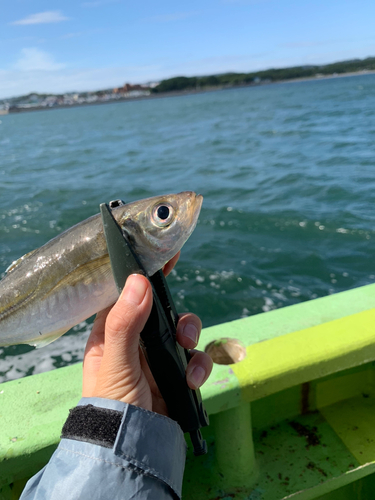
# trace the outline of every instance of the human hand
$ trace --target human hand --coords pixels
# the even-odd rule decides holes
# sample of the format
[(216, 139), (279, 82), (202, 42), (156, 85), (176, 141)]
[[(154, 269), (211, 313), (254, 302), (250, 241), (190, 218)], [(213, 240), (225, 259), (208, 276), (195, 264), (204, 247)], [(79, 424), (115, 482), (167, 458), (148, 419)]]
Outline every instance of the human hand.
[[(99, 397), (118, 400), (166, 415), (168, 410), (153, 378), (139, 344), (139, 336), (150, 314), (153, 299), (151, 286), (147, 278), (141, 275), (131, 275), (127, 280), (122, 293), (115, 305), (98, 313), (86, 347), (83, 366), (83, 397)], [(206, 381), (212, 369), (212, 360), (205, 352), (191, 351), (192, 356), (186, 371), (187, 382), (190, 388), (197, 389)], [(193, 349), (197, 344), (201, 329), (201, 320), (193, 313), (180, 314), (177, 330), (177, 340), (181, 346), (187, 349)], [(178, 259), (178, 255), (165, 265), (164, 272), (167, 276)]]

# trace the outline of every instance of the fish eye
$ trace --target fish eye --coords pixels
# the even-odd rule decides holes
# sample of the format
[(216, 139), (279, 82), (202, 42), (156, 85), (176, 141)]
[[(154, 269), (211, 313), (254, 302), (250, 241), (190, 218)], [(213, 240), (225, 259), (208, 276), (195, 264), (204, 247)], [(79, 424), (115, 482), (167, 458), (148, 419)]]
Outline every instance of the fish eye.
[(165, 220), (168, 218), (170, 210), (168, 209), (170, 208), (165, 205), (161, 205), (157, 210), (157, 215), (161, 220)]
[(160, 227), (164, 227), (169, 225), (172, 220), (173, 216), (173, 208), (170, 204), (166, 203), (162, 203), (157, 205), (153, 208), (152, 218), (156, 225)]

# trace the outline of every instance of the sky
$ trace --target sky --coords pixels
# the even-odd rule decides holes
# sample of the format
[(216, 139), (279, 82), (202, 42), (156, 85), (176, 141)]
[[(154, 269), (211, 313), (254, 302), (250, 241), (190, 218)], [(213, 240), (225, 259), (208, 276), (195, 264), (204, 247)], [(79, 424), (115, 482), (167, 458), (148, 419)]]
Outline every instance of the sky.
[(12, 97), (32, 92), (53, 93), (102, 89), (121, 86), (125, 83), (148, 83), (179, 75), (190, 76), (222, 73), (230, 71), (247, 72), (270, 68), (310, 64), (323, 64), (342, 60), (375, 56), (375, 0), (369, 0), (179, 0), (161, 0), (157, 1), (143, 0), (15, 0), (3, 2), (0, 18), (0, 98)]

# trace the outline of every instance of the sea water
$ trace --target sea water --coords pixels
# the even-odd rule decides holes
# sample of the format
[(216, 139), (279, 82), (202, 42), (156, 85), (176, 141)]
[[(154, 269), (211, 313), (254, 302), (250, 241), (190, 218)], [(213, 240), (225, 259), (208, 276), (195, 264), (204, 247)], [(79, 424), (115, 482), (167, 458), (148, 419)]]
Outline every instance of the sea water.
[[(351, 77), (232, 89), (192, 95), (0, 116), (0, 275), (17, 258), (39, 246), (74, 224), (98, 212), (100, 203), (119, 198), (129, 201), (165, 193), (193, 190), (205, 196), (198, 226), (184, 248), (180, 261), (168, 280), (178, 311), (193, 311), (201, 317), (204, 327), (256, 314), (375, 282), (375, 74)], [(26, 346), (0, 347), (0, 381), (9, 380), (81, 361), (91, 321), (79, 325), (50, 346), (39, 350)]]

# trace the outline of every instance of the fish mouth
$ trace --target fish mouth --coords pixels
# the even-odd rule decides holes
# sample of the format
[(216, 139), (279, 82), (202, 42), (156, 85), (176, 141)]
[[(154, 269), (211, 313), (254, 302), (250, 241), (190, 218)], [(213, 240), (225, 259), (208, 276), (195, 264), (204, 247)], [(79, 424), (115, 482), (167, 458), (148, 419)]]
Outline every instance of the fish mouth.
[(203, 202), (203, 196), (200, 194), (196, 194), (195, 192), (191, 191), (188, 191), (180, 193), (182, 195), (186, 195), (189, 197), (190, 197), (192, 205), (194, 205), (194, 209), (195, 208), (200, 210), (201, 207)]
[(196, 197), (196, 202), (200, 203), (199, 204), (199, 209), (201, 208), (203, 201), (203, 196), (201, 194), (197, 194), (195, 195)]
[(192, 226), (191, 232), (192, 232), (197, 222), (199, 216), (203, 201), (203, 196), (192, 191), (185, 191), (178, 193), (177, 197), (181, 200), (181, 206), (184, 206), (190, 216), (190, 223)]
[(192, 207), (191, 222), (191, 229), (190, 234), (191, 234), (195, 227), (197, 223), (201, 209), (203, 201), (203, 197), (201, 194), (197, 194), (193, 192), (191, 193), (192, 197), (191, 202)]
[(201, 210), (201, 209), (203, 202), (203, 196), (201, 194), (197, 194), (199, 195), (196, 195), (196, 200), (195, 198), (196, 204), (196, 210), (197, 216), (196, 214), (196, 219), (197, 221)]
[(185, 226), (185, 233), (186, 237), (185, 241), (188, 239), (195, 228), (197, 224), (199, 216), (203, 201), (203, 196), (192, 191), (184, 191), (177, 194), (177, 203), (179, 206), (179, 213), (178, 218), (180, 222)]

